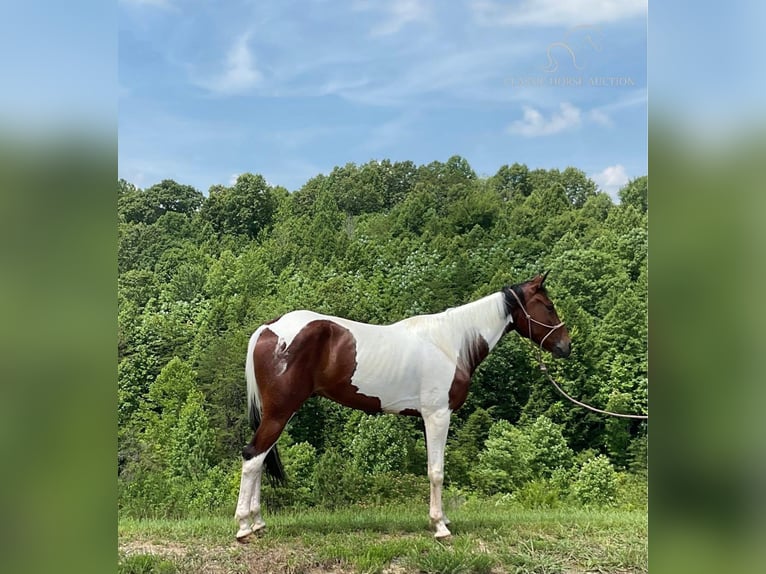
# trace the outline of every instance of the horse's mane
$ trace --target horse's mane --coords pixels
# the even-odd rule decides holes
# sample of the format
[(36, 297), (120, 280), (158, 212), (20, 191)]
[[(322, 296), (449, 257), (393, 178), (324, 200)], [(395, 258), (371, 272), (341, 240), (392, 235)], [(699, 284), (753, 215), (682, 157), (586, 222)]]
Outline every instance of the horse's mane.
[(483, 328), (500, 323), (507, 322), (508, 316), (506, 297), (502, 292), (498, 292), (469, 303), (459, 306), (450, 308), (440, 313), (414, 316), (396, 323), (403, 326), (426, 339), (430, 340), (446, 351), (453, 353), (462, 347), (465, 339), (475, 337)]

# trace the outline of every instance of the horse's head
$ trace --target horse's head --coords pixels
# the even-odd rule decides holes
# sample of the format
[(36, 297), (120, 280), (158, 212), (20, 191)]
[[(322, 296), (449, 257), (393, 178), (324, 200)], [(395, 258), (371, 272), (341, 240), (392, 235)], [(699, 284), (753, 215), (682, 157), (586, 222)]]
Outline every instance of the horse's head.
[(566, 327), (560, 320), (544, 286), (545, 279), (548, 273), (543, 275), (538, 275), (529, 281), (509, 287), (506, 298), (510, 298), (511, 311), (513, 315), (513, 327), (523, 336), (540, 345), (554, 356), (560, 358), (567, 358), (571, 352), (571, 343), (570, 336)]

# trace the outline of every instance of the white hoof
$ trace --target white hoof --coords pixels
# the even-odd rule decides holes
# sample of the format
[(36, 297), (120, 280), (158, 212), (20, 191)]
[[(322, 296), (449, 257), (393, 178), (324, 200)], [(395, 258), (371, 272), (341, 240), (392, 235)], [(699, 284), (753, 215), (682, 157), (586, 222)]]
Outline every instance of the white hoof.
[(248, 527), (246, 528), (242, 528), (237, 532), (236, 537), (237, 541), (242, 542), (246, 542), (247, 540), (253, 532), (252, 528)]
[(434, 535), (435, 539), (444, 539), (450, 537), (451, 533), (443, 523), (436, 526), (436, 531)]
[(266, 526), (265, 522), (261, 520), (259, 520), (252, 525), (252, 531), (253, 533), (257, 533), (265, 528)]

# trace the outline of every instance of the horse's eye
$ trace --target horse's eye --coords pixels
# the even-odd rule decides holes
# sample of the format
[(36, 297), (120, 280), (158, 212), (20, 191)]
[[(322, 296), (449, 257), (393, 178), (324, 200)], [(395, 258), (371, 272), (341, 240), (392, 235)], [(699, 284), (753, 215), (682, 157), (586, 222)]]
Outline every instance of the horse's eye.
[(546, 304), (546, 309), (551, 312), (554, 312), (555, 308), (554, 309), (554, 305), (550, 304)]

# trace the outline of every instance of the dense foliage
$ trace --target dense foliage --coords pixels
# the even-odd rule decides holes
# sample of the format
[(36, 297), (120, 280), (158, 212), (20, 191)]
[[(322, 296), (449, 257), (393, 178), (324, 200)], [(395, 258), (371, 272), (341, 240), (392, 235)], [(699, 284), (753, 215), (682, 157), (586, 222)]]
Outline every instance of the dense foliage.
[[(617, 205), (578, 169), (534, 170), (518, 164), (502, 166), (492, 177), (478, 177), (464, 158), (454, 157), (418, 167), (411, 162), (372, 161), (360, 166), (349, 164), (315, 177), (294, 193), (269, 184), (261, 175), (242, 174), (232, 187), (212, 186), (207, 196), (191, 187), (167, 180), (142, 190), (121, 179), (118, 184), (119, 415), (118, 460), (121, 509), (125, 513), (177, 515), (233, 508), (238, 486), (239, 451), (249, 439), (243, 365), (248, 336), (261, 323), (295, 308), (306, 308), (372, 323), (385, 323), (462, 304), (550, 268), (548, 288), (574, 340), (572, 358), (548, 363), (571, 394), (595, 406), (628, 412), (647, 412), (647, 177), (635, 179), (622, 188)], [(610, 502), (621, 476), (643, 472), (646, 460), (646, 423), (598, 416), (563, 400), (544, 379), (527, 344), (514, 334), (505, 338), (476, 372), (467, 403), (455, 416), (448, 443), (446, 477), (453, 489), (538, 499), (569, 497), (587, 504)], [(369, 417), (320, 399), (311, 399), (290, 422), (281, 444), (291, 486), (265, 490), (267, 505), (337, 504), (425, 492), (425, 448), (420, 420), (403, 417)]]

